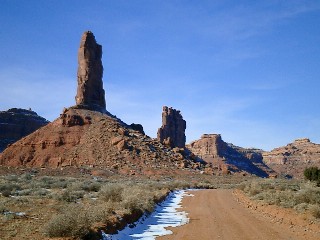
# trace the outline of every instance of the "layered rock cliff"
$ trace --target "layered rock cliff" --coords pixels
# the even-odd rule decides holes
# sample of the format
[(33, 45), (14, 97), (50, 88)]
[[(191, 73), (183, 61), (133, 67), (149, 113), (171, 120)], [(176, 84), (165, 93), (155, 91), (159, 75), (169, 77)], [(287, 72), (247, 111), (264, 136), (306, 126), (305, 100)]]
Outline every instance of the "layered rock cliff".
[(2, 152), (8, 145), (13, 143), (33, 132), (49, 123), (46, 119), (42, 117), (37, 115), (37, 113), (31, 110), (13, 108), (6, 111), (0, 111), (0, 152)]
[(239, 172), (253, 174), (263, 177), (267, 177), (274, 173), (271, 169), (262, 162), (262, 150), (256, 149), (250, 149), (238, 147), (234, 145), (226, 143), (222, 139), (220, 134), (203, 134), (200, 139), (192, 142), (186, 146), (189, 150), (201, 159), (210, 164), (211, 164), (213, 171), (217, 173), (221, 172), (226, 173), (235, 173)]
[(176, 147), (180, 148), (184, 148), (185, 146), (186, 139), (185, 132), (186, 126), (186, 122), (183, 118), (179, 110), (174, 109), (170, 107), (170, 109), (166, 106), (163, 107), (162, 118), (162, 125), (158, 130), (157, 137), (160, 142), (164, 144), (173, 148)]
[(316, 166), (320, 167), (320, 144), (316, 144), (311, 142), (308, 138), (301, 138), (303, 139), (298, 139), (291, 143), (283, 147), (276, 148), (269, 152), (263, 152), (263, 160), (266, 164), (272, 168), (280, 174), (299, 178), (302, 178), (304, 169), (311, 166)]

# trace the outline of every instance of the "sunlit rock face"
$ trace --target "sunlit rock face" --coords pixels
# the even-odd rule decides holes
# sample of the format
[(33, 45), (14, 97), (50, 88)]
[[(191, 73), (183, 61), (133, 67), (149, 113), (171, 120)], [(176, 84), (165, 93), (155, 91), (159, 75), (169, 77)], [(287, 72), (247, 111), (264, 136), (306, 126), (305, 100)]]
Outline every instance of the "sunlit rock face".
[(105, 92), (103, 88), (103, 84), (102, 80), (103, 74), (103, 67), (101, 59), (102, 57), (102, 46), (97, 43), (94, 36), (92, 32), (88, 31), (82, 35), (80, 46), (78, 53), (78, 65), (77, 80), (78, 84), (76, 98), (75, 96), (76, 104), (78, 107), (101, 112), (106, 112)]
[(271, 175), (274, 175), (274, 171), (267, 166), (262, 160), (262, 155), (263, 151), (259, 149), (251, 148), (244, 148), (236, 146), (230, 143), (227, 143), (223, 141), (220, 134), (203, 134), (200, 139), (192, 142), (186, 146), (192, 153), (204, 161), (210, 164), (214, 172), (231, 173), (252, 174), (263, 177), (267, 177)]
[(178, 110), (165, 106), (163, 107), (162, 118), (162, 125), (158, 130), (157, 137), (160, 142), (164, 144), (174, 148), (174, 147), (183, 148), (185, 147), (186, 138), (185, 133), (186, 126), (186, 122), (183, 118), (179, 110)]
[(269, 152), (263, 152), (263, 159), (264, 163), (265, 163), (276, 171), (281, 175), (286, 175), (291, 176), (297, 178), (303, 178), (303, 173), (304, 169), (308, 167), (315, 166), (320, 167), (320, 144), (313, 143), (307, 138), (300, 138), (302, 139), (297, 139), (293, 142), (288, 144), (285, 146), (276, 148)]

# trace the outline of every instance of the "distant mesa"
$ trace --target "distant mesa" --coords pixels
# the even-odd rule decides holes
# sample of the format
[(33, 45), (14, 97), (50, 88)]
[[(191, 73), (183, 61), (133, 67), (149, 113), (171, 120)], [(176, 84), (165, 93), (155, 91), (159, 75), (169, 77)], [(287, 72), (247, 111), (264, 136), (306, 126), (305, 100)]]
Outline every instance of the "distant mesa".
[(267, 177), (275, 172), (262, 162), (262, 150), (256, 149), (250, 149), (238, 147), (232, 144), (227, 143), (223, 141), (220, 134), (203, 134), (200, 139), (192, 142), (186, 146), (190, 151), (201, 159), (210, 164), (214, 174), (218, 174), (221, 173), (225, 174), (230, 173), (234, 173), (253, 174), (262, 177)]
[(24, 137), (49, 123), (49, 121), (44, 118), (40, 116), (35, 112), (31, 110), (29, 110), (18, 108), (12, 108), (6, 111), (0, 111), (0, 152), (2, 152), (8, 145), (13, 143)]
[(302, 139), (297, 139), (292, 143), (290, 143), (285, 146), (276, 148), (269, 152), (263, 152), (263, 161), (281, 175), (286, 176), (290, 176), (294, 177), (299, 178), (303, 177), (303, 173), (304, 169), (308, 167), (315, 166), (320, 167), (320, 144), (313, 143), (307, 138), (300, 138)]
[(106, 112), (105, 92), (103, 88), (103, 83), (102, 79), (103, 75), (103, 67), (101, 59), (102, 57), (102, 46), (97, 43), (94, 36), (92, 32), (88, 31), (82, 35), (79, 51), (78, 49), (78, 65), (77, 80), (78, 84), (76, 97), (75, 98), (77, 107), (102, 112)]
[(184, 148), (185, 146), (186, 139), (185, 132), (186, 126), (186, 122), (183, 118), (179, 110), (174, 109), (170, 107), (170, 108), (166, 106), (163, 107), (162, 118), (162, 126), (158, 129), (157, 136), (158, 140), (162, 143), (173, 148), (176, 147), (180, 148)]

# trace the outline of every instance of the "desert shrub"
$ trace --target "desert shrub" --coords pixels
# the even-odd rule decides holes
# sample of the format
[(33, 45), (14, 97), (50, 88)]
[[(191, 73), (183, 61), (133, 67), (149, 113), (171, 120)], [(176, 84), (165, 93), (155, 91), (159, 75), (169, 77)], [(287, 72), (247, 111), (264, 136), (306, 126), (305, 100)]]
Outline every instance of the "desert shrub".
[(68, 184), (68, 181), (66, 179), (62, 178), (60, 179), (59, 179), (51, 184), (52, 189), (53, 188), (57, 188), (60, 189), (67, 188)]
[(24, 189), (20, 191), (16, 191), (18, 192), (16, 194), (20, 196), (24, 196), (31, 195), (32, 191), (32, 189)]
[(15, 183), (2, 183), (4, 184), (0, 184), (0, 192), (1, 192), (3, 196), (8, 197), (13, 194), (14, 194), (14, 192), (21, 189), (20, 185), (19, 185)]
[(67, 189), (65, 190), (64, 190), (62, 194), (58, 196), (58, 199), (63, 201), (70, 202), (77, 202), (77, 200), (83, 198), (83, 197), (85, 193), (84, 191), (72, 191)]
[(170, 190), (183, 189), (191, 188), (192, 185), (189, 182), (181, 180), (176, 180), (168, 183), (168, 188), (169, 186)]
[(2, 204), (0, 204), (0, 214), (2, 214), (9, 211), (8, 210), (3, 204)]
[(318, 205), (314, 205), (310, 207), (310, 211), (312, 216), (316, 218), (320, 218), (320, 206)]
[(4, 178), (8, 181), (12, 181), (17, 182), (19, 179), (17, 175), (9, 175)]
[(22, 181), (27, 181), (32, 180), (33, 176), (29, 173), (24, 173), (26, 174), (22, 174), (20, 178)]
[(300, 212), (306, 211), (312, 206), (319, 206), (320, 202), (320, 188), (314, 184), (301, 181), (293, 180), (288, 180), (280, 179), (276, 180), (266, 179), (259, 179), (248, 182), (245, 182), (239, 185), (240, 190), (241, 189), (253, 199), (257, 200), (261, 200), (269, 204), (277, 205), (288, 208), (293, 208)]
[(118, 202), (122, 200), (122, 192), (124, 188), (124, 186), (120, 184), (114, 183), (109, 183), (102, 186), (99, 192), (99, 198), (105, 201), (109, 201)]
[(6, 189), (1, 191), (2, 196), (6, 197), (10, 197), (11, 193), (11, 191)]
[(296, 194), (298, 195), (295, 196), (299, 203), (319, 204), (320, 204), (320, 189), (305, 188), (307, 189), (303, 189)]
[(309, 209), (309, 204), (305, 203), (302, 203), (298, 204), (295, 206), (294, 207), (295, 210), (299, 212), (304, 212)]
[(87, 182), (83, 182), (81, 186), (82, 190), (89, 192), (98, 192), (100, 190), (101, 186), (102, 185), (98, 182), (85, 181)]
[(140, 186), (133, 186), (125, 188), (122, 192), (122, 203), (125, 208), (131, 211), (152, 212), (154, 207), (154, 195), (153, 195), (151, 190)]
[(246, 186), (246, 182), (243, 182), (239, 184), (237, 188), (243, 191), (245, 190)]
[(37, 196), (45, 196), (50, 192), (48, 190), (40, 188), (41, 189), (38, 189), (34, 191), (32, 191), (32, 195)]
[(67, 237), (82, 238), (89, 233), (92, 222), (87, 210), (81, 206), (77, 205), (71, 205), (66, 209), (65, 209), (63, 214), (60, 214), (54, 217), (48, 222), (44, 228), (44, 233), (49, 237)]
[(40, 178), (38, 182), (37, 183), (38, 187), (50, 189), (52, 186), (56, 181), (53, 177), (43, 176), (45, 177)]
[(311, 168), (306, 168), (304, 171), (304, 175), (307, 180), (314, 181), (318, 183), (319, 185), (320, 183), (320, 169), (317, 168), (319, 167), (309, 167)]

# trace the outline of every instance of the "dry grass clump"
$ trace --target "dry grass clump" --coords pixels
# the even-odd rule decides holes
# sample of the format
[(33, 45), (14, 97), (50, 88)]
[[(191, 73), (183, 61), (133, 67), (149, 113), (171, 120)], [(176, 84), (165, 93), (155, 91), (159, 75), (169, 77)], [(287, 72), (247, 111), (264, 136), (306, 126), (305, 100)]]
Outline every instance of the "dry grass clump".
[[(44, 229), (45, 236), (54, 237), (64, 237), (87, 238), (89, 234), (94, 234), (94, 229), (97, 223), (102, 222), (106, 225), (116, 217), (120, 222), (126, 216), (134, 215), (132, 222), (145, 213), (152, 212), (156, 203), (165, 197), (169, 191), (168, 187), (164, 184), (154, 183), (147, 183), (122, 181), (121, 183), (113, 182), (100, 183), (100, 190), (95, 195), (94, 200), (91, 193), (81, 190), (82, 183), (77, 182), (77, 184), (73, 183), (64, 190), (60, 200), (65, 201), (67, 205), (61, 212), (50, 220)], [(81, 195), (77, 195), (80, 191)]]
[(311, 213), (313, 217), (320, 219), (320, 206), (318, 205), (314, 205), (309, 208)]
[(308, 211), (316, 218), (320, 218), (320, 187), (317, 187), (316, 184), (299, 180), (277, 179), (258, 179), (242, 183), (239, 187), (242, 190), (247, 194), (253, 199), (257, 200), (261, 200), (269, 204), (282, 206), (288, 208), (293, 208), (299, 212), (303, 212)]
[(71, 204), (63, 211), (64, 213), (54, 216), (44, 228), (44, 231), (48, 237), (69, 237), (82, 238), (89, 233), (92, 221), (88, 211), (86, 211), (82, 205)]
[(104, 185), (103, 185), (98, 193), (100, 198), (101, 199), (105, 201), (120, 202), (122, 199), (122, 192), (124, 188), (124, 186), (123, 184), (113, 183), (108, 183)]

